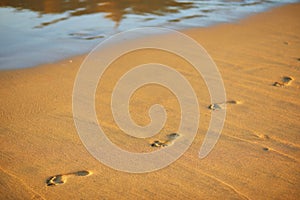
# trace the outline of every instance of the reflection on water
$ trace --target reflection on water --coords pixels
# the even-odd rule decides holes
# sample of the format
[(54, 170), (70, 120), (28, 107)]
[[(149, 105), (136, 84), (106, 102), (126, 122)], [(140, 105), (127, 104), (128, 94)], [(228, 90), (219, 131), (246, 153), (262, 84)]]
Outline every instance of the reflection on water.
[(89, 51), (99, 43), (108, 37), (119, 32), (135, 28), (144, 27), (163, 27), (175, 29), (179, 29), (193, 27), (203, 27), (218, 23), (234, 21), (254, 12), (260, 12), (271, 7), (285, 3), (295, 2), (298, 0), (0, 0), (0, 46), (6, 48), (0, 48), (0, 69), (6, 69), (28, 67), (43, 63), (51, 62), (78, 54), (85, 53)]
[(120, 22), (126, 15), (131, 14), (146, 15), (144, 14), (165, 15), (168, 13), (177, 13), (183, 9), (188, 9), (193, 6), (193, 2), (177, 2), (173, 0), (113, 0), (109, 1), (101, 0), (43, 0), (45, 1), (37, 0), (2, 0), (0, 7), (9, 6), (19, 9), (29, 9), (37, 12), (41, 15), (45, 14), (49, 14), (68, 13), (68, 16), (57, 19), (50, 22), (46, 22), (36, 27), (41, 27), (45, 26), (61, 21), (65, 20), (73, 16), (77, 16), (96, 13), (105, 13), (105, 18), (108, 18), (115, 22), (116, 22), (117, 26)]

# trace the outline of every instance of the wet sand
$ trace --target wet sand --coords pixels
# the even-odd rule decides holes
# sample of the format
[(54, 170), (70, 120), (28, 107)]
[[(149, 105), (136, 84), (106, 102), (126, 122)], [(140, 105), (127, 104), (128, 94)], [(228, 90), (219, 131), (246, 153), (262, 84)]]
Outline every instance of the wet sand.
[[(248, 18), (235, 23), (182, 31), (202, 45), (215, 61), (223, 78), (227, 95), (227, 102), (211, 102), (205, 84), (202, 79), (187, 62), (170, 54), (158, 51), (152, 52), (144, 50), (119, 59), (105, 72), (105, 79), (100, 82), (96, 94), (96, 108), (99, 122), (107, 136), (116, 144), (125, 149), (135, 152), (150, 152), (162, 147), (151, 144), (161, 144), (178, 128), (180, 112), (178, 103), (172, 94), (164, 88), (153, 85), (144, 87), (132, 96), (130, 110), (134, 120), (141, 125), (149, 124), (148, 108), (155, 103), (162, 103), (168, 109), (168, 119), (166, 125), (158, 135), (142, 140), (127, 136), (114, 123), (110, 108), (110, 95), (114, 85), (121, 75), (137, 64), (149, 61), (163, 63), (172, 67), (182, 73), (190, 82), (197, 94), (201, 113), (198, 133), (193, 143), (186, 153), (173, 164), (156, 172), (141, 174), (132, 174), (114, 170), (104, 165), (91, 156), (81, 142), (75, 128), (72, 113), (72, 91), (77, 72), (85, 56), (79, 56), (59, 62), (27, 69), (0, 71), (1, 95), (0, 108), (1, 156), (0, 199), (190, 199), (299, 199), (300, 177), (299, 163), (300, 159), (300, 96), (300, 24), (298, 23), (300, 3), (283, 6)], [(207, 129), (211, 113), (225, 108), (226, 104), (227, 115), (222, 135), (212, 152), (204, 159), (198, 159), (198, 153)], [(170, 145), (176, 145), (176, 140)]]

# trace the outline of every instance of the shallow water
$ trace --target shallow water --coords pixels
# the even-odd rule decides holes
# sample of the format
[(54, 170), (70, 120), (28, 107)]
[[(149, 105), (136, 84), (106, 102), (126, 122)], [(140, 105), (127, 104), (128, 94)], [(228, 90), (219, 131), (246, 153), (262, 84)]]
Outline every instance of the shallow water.
[(218, 23), (234, 21), (253, 13), (264, 11), (269, 8), (287, 3), (298, 2), (295, 0), (276, 0), (272, 1), (268, 0), (214, 0), (210, 1), (198, 0), (191, 1), (185, 0), (115, 0), (108, 1), (102, 0), (2, 0), (0, 3), (0, 69), (8, 69), (28, 67), (34, 66), (39, 64), (51, 62), (90, 51), (94, 47), (106, 38), (116, 33), (134, 28), (154, 26), (178, 29), (196, 27), (204, 27)]

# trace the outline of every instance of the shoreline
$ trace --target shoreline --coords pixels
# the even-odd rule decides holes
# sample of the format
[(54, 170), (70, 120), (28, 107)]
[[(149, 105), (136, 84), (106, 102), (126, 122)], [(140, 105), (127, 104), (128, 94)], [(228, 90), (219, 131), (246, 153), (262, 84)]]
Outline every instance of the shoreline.
[[(68, 56), (59, 59), (56, 55), (50, 54), (48, 56), (52, 57), (56, 57), (58, 58), (52, 58), (52, 60), (44, 61), (44, 64), (40, 61), (31, 61), (34, 60), (29, 61), (25, 61), (25, 63), (39, 62), (37, 63), (39, 64), (26, 64), (26, 66), (21, 66), (17, 67), (13, 66), (12, 68), (0, 68), (0, 71), (15, 70), (21, 69), (32, 68), (43, 65), (57, 63), (66, 60), (70, 60), (75, 57), (85, 56), (91, 51), (98, 45), (102, 42), (108, 39), (114, 35), (111, 35), (96, 43), (93, 46), (89, 51), (87, 47), (88, 46), (92, 47), (91, 46), (91, 44), (87, 45), (88, 44), (84, 45), (85, 52), (84, 50), (84, 52), (70, 53), (72, 51), (70, 48), (70, 52), (67, 52)], [(261, 13), (268, 12), (279, 7), (287, 5), (298, 4), (294, 2), (290, 2), (288, 3), (278, 3), (277, 5), (273, 5), (269, 7), (268, 7), (264, 9), (266, 10), (257, 12), (245, 14), (234, 20), (230, 21), (218, 22), (210, 23), (210, 24), (206, 26), (194, 27), (188, 27), (180, 26), (176, 28), (174, 27), (168, 29), (174, 30), (180, 32), (185, 32), (189, 30), (198, 29), (208, 29), (212, 27), (216, 27), (228, 24), (234, 24), (252, 17)], [(27, 57), (23, 57), (26, 55), (20, 54), (21, 58), (26, 60), (29, 58)], [(114, 34), (117, 34), (123, 32), (123, 31), (119, 32)], [(48, 55), (43, 54), (42, 56), (46, 56)], [(75, 42), (79, 42), (77, 41), (72, 41)], [(30, 56), (33, 57), (34, 55)], [(70, 41), (67, 42), (70, 43)], [(67, 39), (69, 38), (64, 38)], [(48, 46), (50, 45), (45, 45)]]
[(179, 122), (179, 108), (171, 93), (160, 87), (150, 86), (137, 91), (132, 97), (130, 111), (134, 120), (141, 125), (149, 123), (148, 108), (155, 103), (163, 104), (168, 109), (168, 119), (164, 128), (158, 135), (144, 140), (129, 137), (120, 130), (114, 121), (110, 109), (111, 93), (117, 80), (127, 71), (138, 64), (151, 61), (165, 64), (182, 73), (188, 80), (197, 94), (201, 115), (197, 135), (193, 143), (184, 155), (168, 167), (151, 173), (139, 174), (129, 174), (109, 168), (91, 156), (81, 142), (74, 125), (72, 109), (72, 94), (74, 81), (79, 68), (86, 54), (70, 58), (54, 63), (28, 68), (0, 71), (1, 94), (0, 111), (1, 121), (0, 125), (1, 135), (1, 199), (51, 199), (55, 198), (70, 199), (129, 199), (183, 199), (219, 199), (223, 198), (234, 199), (297, 199), (300, 185), (300, 140), (299, 135), (300, 99), (299, 95), (300, 83), (300, 26), (298, 22), (300, 3), (277, 7), (266, 12), (253, 15), (235, 23), (220, 24), (212, 27), (190, 29), (182, 31), (204, 47), (216, 63), (223, 78), (228, 102), (226, 110), (227, 114), (225, 125), (218, 143), (206, 158), (199, 159), (198, 154), (207, 129), (212, 111), (208, 108), (211, 103), (225, 103), (223, 102), (210, 102), (209, 95), (203, 80), (188, 63), (167, 53), (142, 50), (117, 59), (104, 74), (106, 78), (100, 82), (97, 90), (95, 103), (99, 122), (107, 136), (117, 145), (127, 150), (135, 152), (146, 152), (157, 150), (150, 144), (155, 140), (164, 140), (169, 133), (176, 132)]

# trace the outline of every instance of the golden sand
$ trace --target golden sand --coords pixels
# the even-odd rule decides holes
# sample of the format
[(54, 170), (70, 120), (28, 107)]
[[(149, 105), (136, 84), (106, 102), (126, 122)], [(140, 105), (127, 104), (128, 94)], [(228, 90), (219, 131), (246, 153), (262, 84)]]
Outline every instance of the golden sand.
[[(96, 96), (96, 106), (99, 123), (112, 141), (123, 148), (137, 152), (146, 152), (155, 150), (151, 145), (155, 140), (164, 141), (169, 133), (177, 132), (180, 112), (177, 101), (167, 89), (153, 85), (144, 87), (136, 92), (131, 99), (130, 110), (133, 119), (140, 125), (146, 125), (150, 120), (147, 114), (149, 107), (155, 103), (163, 104), (168, 110), (168, 120), (163, 130), (156, 136), (145, 140), (128, 137), (117, 126), (114, 122), (109, 108), (113, 86), (121, 75), (133, 66), (142, 62), (154, 61), (166, 64), (181, 72), (190, 82), (198, 96), (201, 115), (197, 136), (188, 151), (179, 159), (168, 167), (151, 173), (133, 174), (117, 171), (105, 166), (90, 155), (81, 142), (75, 128), (72, 113), (72, 93), (75, 76), (85, 56), (74, 57), (60, 62), (27, 69), (0, 71), (1, 94), (0, 109), (1, 154), (0, 199), (295, 199), (299, 198), (300, 178), (299, 164), (300, 160), (300, 40), (300, 4), (291, 4), (262, 13), (232, 24), (226, 24), (205, 28), (187, 30), (183, 31), (197, 41), (206, 49), (218, 66), (226, 88), (228, 102), (211, 102), (204, 82), (188, 63), (165, 52), (144, 50), (130, 54), (125, 58), (118, 59), (106, 72), (106, 79), (100, 82)], [(198, 159), (198, 153), (208, 126), (212, 110), (208, 106), (214, 103), (222, 110), (222, 104), (226, 104), (227, 114), (225, 125), (218, 143), (210, 154), (204, 159)]]

